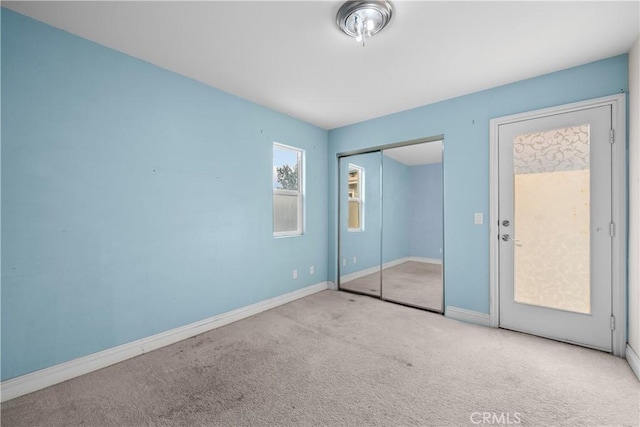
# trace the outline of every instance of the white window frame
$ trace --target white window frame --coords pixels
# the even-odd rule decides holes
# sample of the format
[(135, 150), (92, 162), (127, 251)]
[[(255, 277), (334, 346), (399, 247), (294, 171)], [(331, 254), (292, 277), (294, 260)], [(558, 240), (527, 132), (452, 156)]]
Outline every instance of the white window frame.
[[(357, 202), (359, 211), (359, 228), (348, 228), (348, 232), (361, 232), (365, 230), (365, 195), (364, 191), (365, 187), (364, 183), (365, 181), (365, 168), (349, 163), (348, 172), (348, 176), (353, 171), (357, 171), (359, 176), (357, 193), (359, 197), (353, 197), (348, 193), (349, 184), (347, 181), (347, 191), (348, 195), (347, 206), (347, 214), (349, 211), (349, 202)], [(349, 219), (347, 216), (347, 224), (349, 224)]]
[[(272, 201), (275, 194), (288, 195), (296, 195), (298, 200), (298, 215), (297, 224), (298, 226), (296, 230), (276, 232), (274, 229), (273, 236), (277, 238), (286, 237), (295, 237), (303, 235), (304, 229), (304, 150), (299, 148), (275, 142), (274, 141), (272, 148), (294, 152), (297, 156), (298, 174), (298, 191), (273, 188)], [(275, 213), (272, 208), (272, 228), (275, 221)], [(273, 160), (273, 150), (272, 153), (272, 168), (275, 167)]]

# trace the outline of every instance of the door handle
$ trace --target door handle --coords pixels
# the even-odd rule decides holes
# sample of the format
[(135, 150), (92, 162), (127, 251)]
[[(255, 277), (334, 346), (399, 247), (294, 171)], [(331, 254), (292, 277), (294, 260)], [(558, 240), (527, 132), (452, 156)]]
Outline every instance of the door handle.
[(524, 245), (518, 240), (513, 239), (509, 234), (503, 234), (502, 236), (502, 240), (506, 242), (509, 241), (513, 241), (514, 245), (520, 247)]

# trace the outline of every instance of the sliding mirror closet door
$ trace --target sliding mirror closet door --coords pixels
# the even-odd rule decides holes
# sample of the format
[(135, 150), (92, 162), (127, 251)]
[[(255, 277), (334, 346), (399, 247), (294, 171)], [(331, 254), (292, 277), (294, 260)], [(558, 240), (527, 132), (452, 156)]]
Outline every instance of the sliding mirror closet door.
[(339, 221), (340, 225), (339, 234), (339, 289), (381, 297), (381, 152), (375, 152), (344, 157), (339, 158), (340, 179), (339, 184)]
[(439, 312), (443, 311), (443, 164), (443, 151), (442, 140), (384, 150), (382, 158), (383, 166), (383, 178), (382, 299)]

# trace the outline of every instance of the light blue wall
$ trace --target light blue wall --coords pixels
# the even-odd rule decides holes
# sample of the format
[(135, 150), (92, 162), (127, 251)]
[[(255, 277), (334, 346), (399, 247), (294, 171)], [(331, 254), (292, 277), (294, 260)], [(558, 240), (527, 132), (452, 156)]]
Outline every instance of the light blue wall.
[(395, 160), (383, 155), (383, 241), (382, 245), (383, 263), (385, 263), (409, 256), (409, 197), (411, 178), (408, 166)]
[[(2, 376), (3, 380), (141, 338), (326, 280), (327, 264), (327, 131), (291, 118), (3, 9), (1, 18), (2, 44)], [(272, 238), (272, 141), (306, 149), (306, 234), (300, 238)], [(298, 268), (299, 279), (292, 280), (292, 269)], [(313, 263), (316, 275), (308, 274)]]
[(409, 256), (442, 260), (441, 249), (443, 245), (443, 210), (442, 177), (442, 163), (436, 163), (409, 167), (411, 196), (409, 200), (409, 226), (408, 230), (409, 248)]
[(329, 198), (329, 279), (335, 279), (336, 223), (336, 153), (444, 134), (445, 165), (444, 170), (445, 222), (445, 299), (448, 305), (484, 313), (489, 313), (489, 224), (474, 225), (474, 212), (481, 212), (488, 218), (489, 190), (489, 120), (493, 118), (628, 91), (627, 74), (627, 54), (601, 61), (417, 108), (329, 131), (329, 188), (334, 196)]
[[(368, 153), (341, 158), (342, 165), (341, 170), (342, 193), (341, 206), (342, 211), (341, 220), (341, 258), (346, 261), (346, 265), (341, 265), (341, 276), (380, 265), (381, 254), (380, 250), (381, 204), (381, 171), (381, 153)], [(364, 231), (348, 231), (348, 206), (347, 202), (348, 170), (350, 163), (360, 167), (364, 169)], [(356, 257), (356, 263), (353, 262), (353, 257)]]

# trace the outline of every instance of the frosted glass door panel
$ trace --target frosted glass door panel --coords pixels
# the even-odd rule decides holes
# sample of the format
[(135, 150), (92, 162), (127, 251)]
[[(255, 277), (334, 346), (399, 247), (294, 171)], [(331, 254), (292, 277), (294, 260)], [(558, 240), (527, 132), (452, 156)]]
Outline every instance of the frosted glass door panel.
[(519, 135), (514, 140), (514, 234), (515, 238), (514, 261), (514, 298), (516, 302), (582, 313), (590, 313), (590, 209), (589, 124), (541, 132)]

